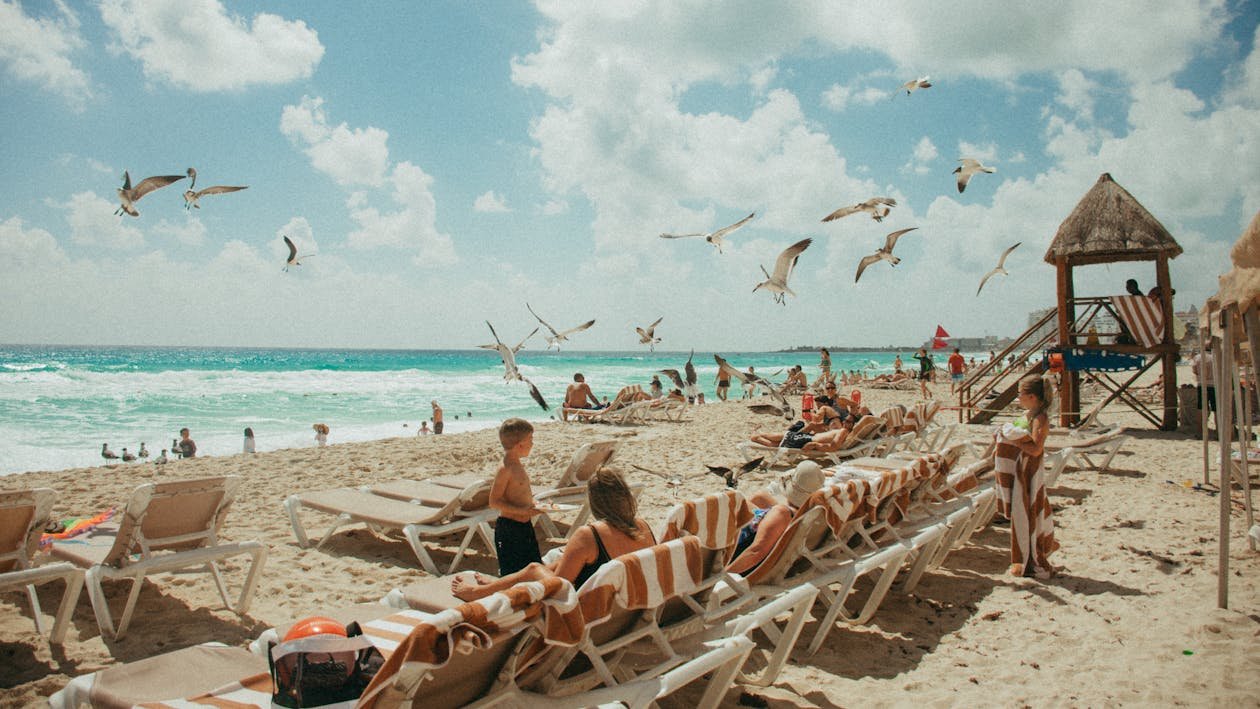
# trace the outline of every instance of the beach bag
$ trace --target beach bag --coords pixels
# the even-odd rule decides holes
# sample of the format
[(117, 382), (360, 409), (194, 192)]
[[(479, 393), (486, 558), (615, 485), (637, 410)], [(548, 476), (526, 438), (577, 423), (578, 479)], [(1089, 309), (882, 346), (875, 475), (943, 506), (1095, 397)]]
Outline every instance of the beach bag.
[(356, 623), (346, 628), (350, 637), (331, 635), (318, 635), (270, 645), (268, 654), (273, 687), (272, 706), (294, 708), (317, 707), (352, 707), (384, 662), (383, 656), (359, 630)]

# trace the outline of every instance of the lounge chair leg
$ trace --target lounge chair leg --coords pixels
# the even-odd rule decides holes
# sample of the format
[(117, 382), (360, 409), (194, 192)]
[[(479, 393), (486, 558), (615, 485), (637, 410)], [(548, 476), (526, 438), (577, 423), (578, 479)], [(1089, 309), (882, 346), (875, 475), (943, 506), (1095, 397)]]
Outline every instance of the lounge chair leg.
[(45, 633), (44, 625), (41, 616), (41, 609), (34, 584), (27, 584), (26, 590), (31, 608), (37, 633), (41, 635)]
[(249, 552), (252, 559), (251, 565), (244, 583), (238, 602), (234, 608), (230, 606), (228, 607), (240, 616), (247, 613), (252, 603), (252, 599), (257, 587), (262, 569), (265, 565), (269, 550), (266, 546), (260, 543), (248, 543), (256, 545)]
[(478, 532), (482, 540), (485, 544), (488, 552), (497, 557), (496, 548), (494, 542), (492, 529), (487, 522), (483, 521), (477, 525)]
[(752, 648), (750, 647), (738, 661), (730, 662), (713, 672), (704, 694), (697, 705), (697, 709), (712, 709), (720, 706), (729, 689), (735, 684), (735, 678), (746, 662)]
[(284, 500), (283, 504), (289, 516), (292, 528), (300, 548), (305, 548), (309, 545), (309, 541), (299, 517), (299, 512), (301, 505), (300, 498), (296, 495), (291, 495)]
[(779, 675), (798, 639), (813, 603), (813, 597), (806, 602), (799, 604), (794, 608), (790, 617), (779, 634), (779, 638), (775, 642), (775, 649), (762, 672), (756, 678), (740, 673), (741, 683), (757, 686), (766, 686), (772, 683)]
[(89, 597), (99, 629), (106, 640), (116, 640), (116, 634), (111, 613), (101, 585), (100, 567), (94, 566), (85, 573), (85, 583), (88, 589)]
[(478, 530), (478, 526), (474, 525), (468, 529), (463, 538), (460, 546), (448, 569), (447, 574), (453, 573), (458, 566), (460, 561), (464, 558), (465, 554)]
[(76, 570), (75, 572), (66, 576), (65, 581), (66, 587), (54, 623), (49, 642), (54, 645), (59, 645), (63, 644), (73, 612), (77, 604), (84, 583), (82, 570)]
[(114, 637), (115, 640), (121, 640), (125, 635), (135, 608), (142, 585), (143, 577), (132, 577), (132, 585)]
[(440, 576), (442, 575), (424, 546), (420, 538), (418, 529), (413, 525), (408, 525), (403, 530), (405, 536), (408, 542), (421, 564), (425, 571), (434, 576)]
[(214, 560), (207, 562), (207, 567), (213, 578), (222, 600), (225, 606), (230, 610), (232, 609), (232, 604), (229, 597), (227, 588), (219, 568)]

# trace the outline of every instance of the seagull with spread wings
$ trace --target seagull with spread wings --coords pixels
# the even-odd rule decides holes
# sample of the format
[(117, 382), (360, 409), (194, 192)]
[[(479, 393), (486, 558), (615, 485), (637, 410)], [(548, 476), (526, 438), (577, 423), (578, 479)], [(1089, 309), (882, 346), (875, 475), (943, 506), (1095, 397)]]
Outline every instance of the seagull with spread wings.
[(656, 327), (663, 319), (663, 315), (645, 329), (637, 326), (635, 329), (640, 338), (640, 344), (649, 344), (650, 351), (654, 353), (654, 345), (661, 342), (661, 338), (655, 336), (654, 332)]
[(763, 288), (773, 293), (775, 302), (785, 305), (784, 294), (797, 295), (788, 287), (788, 281), (795, 267), (801, 253), (811, 245), (812, 239), (806, 238), (783, 250), (777, 258), (773, 274), (767, 273), (763, 265), (761, 268), (767, 279), (754, 287), (753, 292)]
[(785, 419), (795, 419), (795, 410), (774, 384), (765, 378), (736, 369), (729, 362), (715, 352), (714, 358), (720, 369), (725, 372), (731, 377), (746, 385), (760, 386), (765, 393), (769, 395)]
[(496, 350), (500, 356), (505, 369), (504, 381), (523, 381), (529, 386), (531, 396), (540, 406), (544, 411), (549, 410), (548, 406), (537, 387), (520, 373), (515, 360), (515, 353), (522, 348), (526, 340), (537, 332), (537, 328), (518, 345), (514, 348), (507, 347), (498, 337), (492, 325), (487, 320), (486, 323), (495, 339), (495, 345), (480, 345), (481, 348)]
[(959, 193), (963, 193), (973, 175), (981, 172), (988, 173), (996, 173), (996, 168), (985, 166), (978, 160), (970, 158), (959, 158), (961, 165), (952, 172), (957, 175), (956, 180)]
[(724, 466), (715, 466), (704, 464), (709, 473), (723, 477), (727, 487), (733, 489), (737, 488), (740, 478), (758, 469), (764, 461), (764, 457), (759, 457), (742, 464), (736, 468)]
[(528, 309), (540, 323), (550, 331), (551, 335), (544, 335), (548, 348), (554, 345), (559, 352), (559, 343), (568, 340), (568, 335), (583, 331), (593, 326), (597, 322), (593, 319), (577, 326), (563, 331), (558, 331), (534, 312), (527, 302), (526, 304)]
[(698, 392), (697, 382), (698, 380), (696, 371), (692, 363), (692, 359), (694, 355), (693, 349), (684, 368), (684, 372), (680, 374), (679, 370), (670, 368), (658, 370), (659, 373), (664, 374), (668, 377), (676, 388), (684, 393), (693, 402)]
[(893, 255), (892, 252), (899, 238), (906, 233), (918, 228), (913, 227), (892, 232), (886, 236), (885, 245), (874, 253), (861, 259), (856, 274), (855, 283), (857, 283), (867, 266), (882, 260), (887, 261), (894, 266), (900, 263), (901, 259)]
[(247, 189), (249, 186), (226, 186), (218, 185), (206, 188), (199, 191), (194, 191), (196, 181), (197, 173), (195, 169), (191, 167), (187, 169), (187, 174), (192, 180), (188, 190), (184, 191), (185, 208), (189, 210), (196, 208), (200, 209), (198, 202), (199, 198), (207, 195), (224, 194)]
[(694, 237), (704, 237), (705, 241), (715, 246), (720, 254), (722, 251), (722, 244), (726, 236), (741, 228), (755, 217), (755, 211), (737, 222), (709, 233), (693, 233), (681, 234), (661, 233), (659, 238), (674, 239)]
[(1005, 250), (1002, 254), (996, 267), (988, 272), (981, 280), (976, 295), (978, 296), (988, 280), (995, 275), (1000, 274), (1005, 275), (1009, 275), (1004, 266), (1007, 257), (1017, 248), (1023, 243), (1018, 242)]
[(181, 175), (151, 176), (139, 182), (133, 189), (128, 171), (124, 171), (124, 185), (116, 190), (121, 204), (114, 214), (119, 215), (124, 213), (137, 218), (139, 214), (134, 205), (143, 197), (153, 191), (169, 185), (186, 177)]
[(926, 89), (931, 87), (930, 78), (929, 76), (924, 76), (919, 78), (908, 81), (900, 87), (906, 91), (907, 95), (918, 89)]
[(887, 197), (875, 197), (854, 205), (840, 208), (823, 218), (821, 222), (830, 222), (860, 212), (868, 212), (876, 222), (881, 222), (890, 212), (892, 207), (897, 204), (895, 199)]
[(315, 254), (306, 254), (299, 256), (297, 252), (297, 248), (294, 242), (286, 235), (281, 235), (289, 251), (286, 261), (286, 265), (281, 270), (287, 272), (290, 266), (298, 266), (302, 265), (299, 261), (300, 258), (307, 258)]

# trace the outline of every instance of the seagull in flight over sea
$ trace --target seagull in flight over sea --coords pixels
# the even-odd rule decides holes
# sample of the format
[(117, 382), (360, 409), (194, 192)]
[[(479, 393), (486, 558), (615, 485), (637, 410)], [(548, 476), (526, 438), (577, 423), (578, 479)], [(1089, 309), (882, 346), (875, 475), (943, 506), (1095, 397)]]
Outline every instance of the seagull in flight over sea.
[(755, 212), (737, 222), (709, 233), (695, 233), (679, 234), (661, 233), (659, 238), (673, 239), (693, 237), (704, 237), (705, 241), (715, 246), (720, 254), (722, 251), (722, 244), (725, 237), (744, 226), (755, 217)]
[(918, 89), (924, 89), (929, 88), (932, 86), (927, 75), (904, 83), (901, 87), (909, 95), (914, 91)]
[(892, 207), (897, 205), (895, 199), (884, 197), (875, 197), (854, 205), (840, 208), (823, 218), (821, 222), (828, 222), (863, 211), (868, 212), (875, 221), (880, 222), (890, 213)]
[(550, 331), (551, 335), (544, 335), (548, 348), (554, 345), (559, 352), (559, 343), (568, 340), (568, 335), (583, 331), (593, 326), (597, 322), (593, 319), (577, 326), (563, 331), (558, 331), (534, 312), (527, 302), (526, 304), (528, 309), (540, 323)]
[(894, 266), (900, 263), (901, 259), (893, 255), (892, 252), (899, 238), (906, 233), (918, 229), (913, 227), (892, 232), (886, 236), (885, 245), (874, 253), (861, 259), (856, 274), (855, 283), (857, 283), (866, 267), (881, 260), (887, 261)]
[(297, 248), (293, 241), (286, 235), (281, 235), (284, 241), (289, 250), (289, 254), (286, 260), (286, 264), (282, 270), (287, 272), (290, 266), (300, 266), (299, 258), (307, 258), (316, 254), (306, 254), (299, 256), (297, 253)]
[(661, 338), (655, 336), (654, 332), (655, 328), (663, 319), (663, 315), (645, 329), (638, 327), (634, 328), (640, 337), (639, 344), (649, 344), (650, 351), (654, 353), (654, 344), (661, 342)]
[(119, 215), (124, 213), (137, 218), (139, 214), (135, 207), (135, 203), (149, 193), (179, 180), (184, 179), (184, 175), (170, 175), (149, 177), (139, 182), (133, 189), (128, 171), (124, 171), (124, 185), (116, 190), (121, 204), (114, 214)]
[(800, 255), (812, 243), (812, 239), (806, 238), (783, 250), (777, 258), (773, 275), (767, 272), (763, 265), (761, 268), (767, 279), (754, 287), (753, 292), (763, 288), (773, 293), (775, 302), (785, 305), (784, 294), (797, 295), (788, 287), (788, 281)]
[(1005, 269), (1004, 264), (1008, 256), (1023, 243), (1018, 242), (1005, 250), (1002, 254), (996, 267), (988, 272), (981, 280), (976, 295), (978, 296), (986, 283), (991, 277), (998, 274), (1010, 275)]
[[(538, 328), (537, 327), (524, 338), (518, 344), (511, 348), (511, 353), (514, 355), (523, 349), (526, 343), (532, 336), (538, 332)], [(496, 337), (496, 344), (490, 344), (478, 345), (479, 348), (493, 350), (497, 351), (501, 343), (498, 343), (497, 336)]]
[(985, 166), (978, 160), (970, 158), (960, 158), (959, 161), (962, 165), (953, 171), (957, 176), (956, 180), (959, 193), (963, 193), (968, 183), (972, 176), (980, 172), (989, 173), (995, 173), (996, 169), (991, 167)]
[[(507, 347), (498, 337), (492, 325), (487, 320), (486, 323), (495, 339), (495, 346), (482, 346), (483, 348), (494, 349), (498, 352), (505, 367), (504, 381), (523, 381), (529, 386), (531, 396), (540, 406), (544, 411), (549, 410), (548, 406), (537, 387), (520, 373), (515, 362), (515, 354), (524, 344), (524, 340), (515, 349)], [(528, 340), (536, 332), (537, 328), (524, 339)]]

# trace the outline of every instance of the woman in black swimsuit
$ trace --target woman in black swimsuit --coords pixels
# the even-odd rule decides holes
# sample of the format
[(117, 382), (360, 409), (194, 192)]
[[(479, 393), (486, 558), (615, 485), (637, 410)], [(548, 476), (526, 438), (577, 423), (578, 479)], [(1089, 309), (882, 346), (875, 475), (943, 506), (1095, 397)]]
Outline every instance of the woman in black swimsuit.
[(481, 574), (458, 574), (452, 581), (452, 594), (464, 601), (479, 599), (524, 581), (538, 580), (550, 575), (563, 577), (579, 587), (602, 565), (613, 558), (655, 545), (656, 541), (647, 523), (637, 516), (637, 501), (621, 474), (601, 469), (588, 482), (588, 498), (595, 521), (578, 529), (565, 546), (561, 557), (551, 565), (532, 563), (522, 570), (499, 579)]

